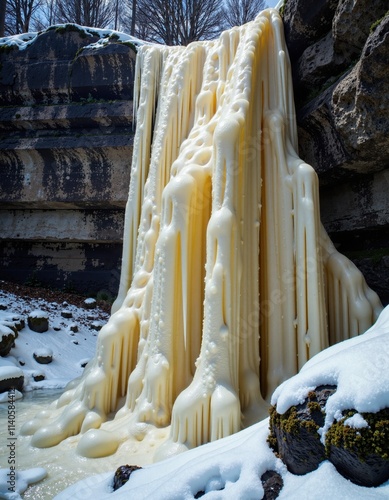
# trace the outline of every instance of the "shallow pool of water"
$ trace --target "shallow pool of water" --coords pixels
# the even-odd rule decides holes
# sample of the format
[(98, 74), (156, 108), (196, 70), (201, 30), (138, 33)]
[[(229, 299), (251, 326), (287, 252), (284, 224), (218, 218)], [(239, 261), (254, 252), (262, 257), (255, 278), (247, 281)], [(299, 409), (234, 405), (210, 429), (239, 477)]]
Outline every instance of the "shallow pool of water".
[[(25, 394), (23, 399), (15, 401), (16, 413), (16, 464), (17, 470), (25, 470), (37, 467), (44, 467), (48, 473), (47, 478), (29, 487), (24, 494), (22, 498), (36, 500), (52, 500), (56, 494), (63, 490), (68, 486), (86, 477), (108, 471), (113, 471), (119, 466), (127, 463), (135, 465), (144, 465), (152, 461), (153, 450), (160, 443), (156, 439), (147, 439), (143, 442), (129, 441), (122, 445), (118, 452), (110, 457), (90, 459), (77, 455), (76, 448), (78, 441), (78, 436), (71, 437), (53, 448), (41, 449), (30, 447), (30, 437), (18, 435), (22, 424), (33, 417), (40, 411), (48, 407), (62, 392), (57, 390), (37, 390)], [(0, 468), (8, 468), (8, 452), (6, 444), (8, 436), (8, 406), (5, 402), (0, 407)], [(162, 434), (166, 438), (167, 428)], [(80, 500), (84, 497), (80, 489)]]

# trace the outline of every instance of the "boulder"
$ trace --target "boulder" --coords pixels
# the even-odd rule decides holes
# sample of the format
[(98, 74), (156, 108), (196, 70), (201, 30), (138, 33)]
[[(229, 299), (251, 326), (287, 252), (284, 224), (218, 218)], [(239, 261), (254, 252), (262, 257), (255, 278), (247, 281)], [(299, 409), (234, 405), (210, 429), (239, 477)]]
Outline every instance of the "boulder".
[(35, 332), (42, 333), (46, 332), (49, 328), (48, 313), (44, 311), (40, 310), (35, 310), (30, 312), (28, 316), (28, 325), (31, 330)]
[(358, 413), (354, 410), (344, 412), (342, 418), (332, 424), (326, 435), (326, 454), (341, 475), (360, 486), (375, 487), (389, 480), (389, 409), (387, 408), (376, 413)]
[(42, 348), (40, 349), (36, 349), (33, 354), (34, 359), (40, 364), (48, 364), (52, 362), (53, 360), (53, 353), (51, 349), (46, 348)]
[(270, 415), (270, 431), (269, 444), (279, 455), (287, 466), (289, 471), (298, 475), (303, 475), (316, 469), (325, 458), (325, 449), (320, 440), (320, 436), (317, 432), (319, 428), (323, 426), (325, 417), (324, 408), (328, 397), (335, 392), (336, 388), (333, 386), (319, 386), (315, 390), (310, 392), (304, 403), (297, 406), (293, 406), (285, 413), (281, 415), (277, 412), (276, 407), (272, 407)]
[(329, 460), (341, 475), (358, 485), (366, 487), (375, 487), (389, 480), (389, 408), (385, 408), (377, 413), (359, 413), (355, 410), (344, 411), (339, 420), (335, 420), (326, 432), (324, 445), (320, 439), (319, 428), (323, 428), (326, 415), (325, 410), (327, 399), (336, 391), (336, 387), (323, 385), (310, 392), (304, 403), (291, 407), (282, 415), (277, 413), (276, 407), (271, 407), (270, 418), (270, 434), (268, 440), (269, 444), (287, 466), (288, 470), (294, 474), (303, 475), (316, 469), (323, 460)]
[(22, 392), (24, 381), (24, 376), (23, 371), (19, 368), (15, 366), (10, 364), (11, 365), (4, 365), (0, 366), (0, 393), (6, 392), (12, 389), (15, 389)]
[(9, 327), (8, 325), (0, 323), (0, 356), (7, 356), (13, 346), (16, 336), (17, 336), (14, 330)]

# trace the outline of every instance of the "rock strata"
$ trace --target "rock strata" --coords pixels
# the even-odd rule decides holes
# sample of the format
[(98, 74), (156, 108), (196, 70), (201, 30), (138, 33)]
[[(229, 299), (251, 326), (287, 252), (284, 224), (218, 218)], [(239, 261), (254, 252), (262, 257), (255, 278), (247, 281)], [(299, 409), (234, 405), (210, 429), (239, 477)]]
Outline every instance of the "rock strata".
[(388, 5), (385, 0), (370, 2), (363, 0), (321, 0), (314, 5), (306, 0), (286, 0), (283, 9), (285, 34), (292, 65), (294, 89), (297, 115), (300, 156), (318, 172), (320, 183), (321, 219), (338, 249), (352, 259), (363, 272), (369, 285), (378, 293), (384, 305), (389, 303), (389, 271), (383, 259), (389, 256), (388, 236), (389, 232), (389, 206), (387, 199), (389, 179), (389, 75), (386, 62), (389, 57), (389, 16)]

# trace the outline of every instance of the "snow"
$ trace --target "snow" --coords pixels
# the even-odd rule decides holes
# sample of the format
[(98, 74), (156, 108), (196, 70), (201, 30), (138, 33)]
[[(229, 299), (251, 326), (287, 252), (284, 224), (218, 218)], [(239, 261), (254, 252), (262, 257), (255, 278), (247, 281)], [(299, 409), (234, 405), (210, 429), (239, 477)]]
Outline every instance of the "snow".
[[(72, 318), (63, 318), (61, 313), (65, 304), (59, 304), (41, 299), (24, 299), (12, 294), (5, 293), (0, 290), (0, 299), (6, 306), (7, 310), (0, 310), (0, 325), (18, 316), (24, 317), (26, 326), (19, 333), (15, 341), (15, 346), (6, 357), (0, 359), (0, 379), (7, 378), (8, 371), (17, 369), (19, 374), (24, 375), (24, 390), (64, 388), (69, 381), (81, 375), (84, 369), (82, 365), (94, 355), (97, 337), (97, 333), (92, 326), (92, 321), (88, 319), (89, 310), (66, 304), (66, 309), (72, 313)], [(27, 317), (33, 315), (49, 318), (49, 329), (43, 333), (34, 332), (28, 327)], [(44, 353), (50, 351), (53, 356), (52, 363), (43, 365), (38, 363), (33, 357), (33, 352), (39, 353), (42, 349)], [(94, 320), (98, 317), (102, 324), (108, 320), (109, 315), (98, 309), (94, 309)], [(42, 373), (46, 378), (41, 381), (34, 381), (33, 376)], [(74, 333), (71, 328), (76, 323), (78, 327), (78, 332)]]
[(18, 378), (24, 375), (22, 370), (11, 363), (7, 363), (1, 360), (0, 363), (0, 380), (5, 380), (13, 378)]
[(1, 338), (7, 337), (10, 335), (14, 336), (15, 338), (15, 334), (14, 331), (5, 324), (0, 324), (0, 334)]
[(34, 318), (43, 318), (48, 319), (49, 317), (48, 313), (46, 311), (38, 310), (34, 310), (29, 313), (29, 317)]
[(35, 349), (34, 352), (35, 355), (41, 357), (48, 357), (53, 356), (53, 352), (51, 349), (47, 348), (38, 348), (40, 349)]
[[(15, 471), (8, 469), (0, 469), (0, 498), (8, 500), (16, 500), (21, 499), (20, 493), (21, 494), (25, 492), (29, 485), (40, 481), (46, 477), (46, 472), (44, 468), (36, 467), (38, 468), (33, 468), (26, 471)], [(15, 479), (15, 485), (11, 482)]]
[(356, 413), (351, 417), (347, 418), (344, 422), (344, 426), (347, 426), (351, 428), (358, 429), (369, 427), (367, 422), (366, 421), (363, 417), (363, 416), (358, 413)]

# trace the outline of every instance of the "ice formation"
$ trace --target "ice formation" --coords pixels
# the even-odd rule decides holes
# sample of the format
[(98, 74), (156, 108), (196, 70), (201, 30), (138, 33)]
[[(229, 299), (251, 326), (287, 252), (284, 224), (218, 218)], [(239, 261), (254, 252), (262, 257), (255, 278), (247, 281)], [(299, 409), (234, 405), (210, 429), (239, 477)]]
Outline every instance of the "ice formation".
[(81, 433), (77, 451), (90, 458), (111, 454), (128, 438), (142, 439), (150, 426), (165, 427), (171, 423), (170, 437), (157, 454), (158, 458), (232, 434), (268, 413), (266, 400), (280, 383), (296, 373), (305, 362), (328, 345), (363, 333), (376, 319), (382, 307), (376, 294), (370, 290), (354, 265), (336, 251), (320, 223), (318, 183), (314, 170), (299, 158), (291, 76), (281, 20), (276, 10), (268, 9), (247, 25), (224, 32), (217, 41), (192, 43), (188, 47), (140, 46), (137, 57), (135, 103), (137, 122), (128, 202), (126, 212), (121, 283), (111, 318), (99, 334), (96, 354), (80, 379), (74, 381), (55, 406), (24, 425), (23, 433), (32, 435), (32, 446), (51, 447), (69, 436)]

